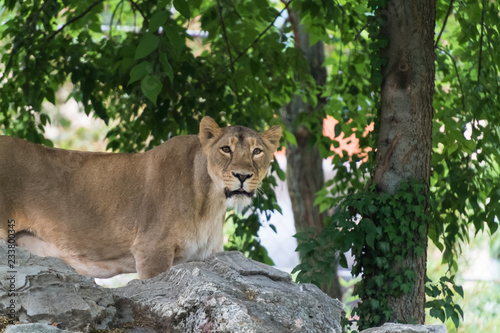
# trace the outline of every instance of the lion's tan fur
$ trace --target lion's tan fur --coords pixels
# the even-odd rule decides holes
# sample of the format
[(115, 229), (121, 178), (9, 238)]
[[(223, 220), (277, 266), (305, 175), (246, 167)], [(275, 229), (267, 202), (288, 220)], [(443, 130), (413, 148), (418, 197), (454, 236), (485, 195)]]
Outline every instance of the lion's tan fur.
[[(275, 126), (263, 134), (241, 126), (221, 128), (208, 116), (200, 122), (200, 134), (175, 137), (148, 152), (132, 154), (94, 153), (49, 148), (8, 136), (0, 136), (0, 239), (7, 240), (7, 220), (15, 220), (17, 246), (24, 247), (36, 254), (60, 257), (71, 265), (80, 273), (97, 277), (108, 277), (116, 274), (137, 271), (141, 278), (149, 278), (169, 269), (172, 264), (193, 260), (201, 260), (222, 249), (223, 241), (222, 229), (225, 212), (228, 205), (242, 206), (250, 204), (250, 197), (238, 194), (226, 199), (225, 189), (234, 191), (241, 187), (248, 192), (255, 191), (266, 173), (281, 136), (281, 127)], [(239, 174), (253, 175), (242, 183), (235, 175)], [(220, 147), (230, 147), (231, 154), (224, 153)], [(256, 148), (262, 149), (262, 153), (255, 156)]]

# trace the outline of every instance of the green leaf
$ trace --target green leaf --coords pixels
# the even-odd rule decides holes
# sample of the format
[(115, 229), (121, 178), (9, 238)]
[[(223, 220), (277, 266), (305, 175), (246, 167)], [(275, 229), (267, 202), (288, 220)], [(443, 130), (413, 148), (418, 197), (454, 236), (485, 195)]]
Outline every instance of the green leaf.
[(280, 169), (282, 168), (278, 168), (277, 167), (276, 172), (280, 180), (284, 181), (286, 177), (286, 175), (284, 171), (282, 170)]
[(189, 2), (186, 0), (174, 0), (173, 3), (176, 10), (183, 16), (187, 19), (190, 19), (191, 17)]
[(344, 268), (348, 268), (348, 264), (347, 261), (345, 254), (341, 252), (340, 254), (339, 252), (339, 265)]
[(452, 317), (452, 316), (455, 312), (454, 313), (454, 308), (452, 304), (448, 303), (446, 303), (445, 306), (446, 317), (448, 318)]
[(142, 78), (146, 75), (152, 73), (152, 65), (151, 63), (147, 61), (143, 61), (132, 68), (130, 72), (130, 78), (128, 82), (128, 85)]
[(452, 145), (448, 146), (447, 151), (449, 156), (450, 155), (454, 153), (452, 152), (455, 152), (458, 148), (458, 143), (453, 143)]
[(47, 114), (41, 113), (40, 116), (40, 121), (44, 127), (47, 123), (51, 124), (51, 120), (49, 116)]
[(451, 318), (455, 326), (455, 328), (458, 328), (460, 321), (459, 316), (457, 312), (454, 312), (451, 316)]
[(134, 60), (137, 60), (147, 56), (148, 55), (158, 48), (160, 38), (150, 33), (145, 33), (140, 39), (140, 40), (135, 52)]
[(183, 37), (180, 36), (179, 32), (179, 28), (173, 21), (169, 21), (168, 20), (167, 25), (165, 28), (165, 35), (166, 33), (168, 39), (172, 44), (177, 52), (183, 49), (185, 45), (185, 41)]
[(374, 249), (375, 234), (373, 233), (368, 233), (366, 236), (366, 244), (373, 249)]
[(162, 66), (162, 67), (170, 81), (173, 85), (174, 75), (173, 70), (169, 62), (166, 54), (165, 53), (161, 53), (159, 57), (159, 60)]
[(165, 24), (167, 20), (170, 13), (166, 11), (160, 11), (155, 13), (154, 13), (149, 22), (149, 27), (148, 25), (149, 30), (151, 33), (155, 33), (159, 28)]
[(295, 137), (292, 133), (285, 129), (284, 131), (285, 137), (286, 140), (291, 144), (297, 147), (297, 142)]
[(464, 298), (464, 294), (463, 287), (459, 285), (454, 285), (453, 288), (457, 294), (458, 293), (461, 297), (462, 298)]
[(141, 89), (145, 96), (151, 101), (155, 104), (156, 104), (157, 97), (160, 92), (162, 88), (162, 84), (158, 78), (154, 76), (148, 74), (148, 75), (144, 76), (141, 81)]
[(334, 137), (336, 138), (340, 136), (342, 132), (342, 129), (340, 123), (337, 123), (334, 128)]
[(432, 317), (437, 318), (442, 322), (444, 323), (446, 319), (445, 317), (445, 313), (443, 309), (439, 308), (432, 308), (429, 313)]

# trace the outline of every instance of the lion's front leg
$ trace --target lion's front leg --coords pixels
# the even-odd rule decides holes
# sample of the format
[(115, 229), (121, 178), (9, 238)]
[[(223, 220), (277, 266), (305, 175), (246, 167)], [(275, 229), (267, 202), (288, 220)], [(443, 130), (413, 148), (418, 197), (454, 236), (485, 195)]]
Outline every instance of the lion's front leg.
[(160, 245), (158, 243), (149, 241), (149, 243), (140, 243), (134, 246), (132, 250), (136, 263), (136, 269), (140, 279), (145, 279), (152, 278), (163, 272), (169, 270), (173, 263), (175, 252), (174, 247)]

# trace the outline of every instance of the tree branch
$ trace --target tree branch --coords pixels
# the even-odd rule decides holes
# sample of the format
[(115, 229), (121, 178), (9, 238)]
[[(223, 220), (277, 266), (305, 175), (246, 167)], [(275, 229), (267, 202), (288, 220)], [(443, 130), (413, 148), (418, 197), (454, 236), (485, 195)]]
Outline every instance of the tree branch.
[(478, 72), (477, 81), (479, 85), (479, 82), (481, 73), (482, 65), (482, 50), (483, 46), (484, 26), (484, 18), (485, 8), (484, 4), (482, 9), (481, 24), (481, 30), (479, 44), (479, 53)]
[(91, 5), (83, 12), (79, 15), (66, 22), (63, 26), (50, 35), (47, 39), (47, 41), (49, 41), (54, 38), (54, 37), (68, 26), (81, 18), (87, 14), (96, 6), (105, 1), (103, 0), (98, 0)]
[(453, 6), (453, 4), (455, 0), (451, 0), (449, 6), (445, 19), (443, 23), (443, 25), (439, 34), (436, 40), (434, 47), (437, 48), (437, 46), (441, 37), (441, 36), (444, 31), (445, 27), (447, 23), (448, 18), (451, 13)]
[[(123, 11), (123, 5), (125, 0), (120, 0), (120, 1), (115, 8), (112, 13), (112, 14), (109, 27), (109, 39), (112, 39), (112, 33), (113, 21), (116, 13), (120, 5)], [(120, 21), (120, 20), (121, 19), (117, 20)]]
[(137, 9), (145, 21), (147, 19), (145, 15), (138, 5), (133, 0), (129, 0), (132, 4), (135, 9)]
[(227, 47), (227, 51), (229, 56), (230, 62), (230, 67), (233, 74), (235, 74), (234, 63), (232, 57), (231, 49), (227, 36), (227, 31), (225, 26), (223, 17), (222, 13), (222, 9), (220, 4), (220, 0), (217, 0), (218, 11), (220, 18), (221, 25), (224, 39)]
[(361, 34), (369, 25), (369, 23), (366, 23), (357, 33), (354, 39), (354, 41), (357, 41), (359, 38)]
[(288, 7), (292, 2), (294, 0), (289, 0), (285, 5), (285, 6), (273, 20), (259, 35), (251, 44), (238, 54), (238, 55), (234, 60), (234, 62), (230, 65), (232, 65), (242, 57), (249, 49), (253, 47), (274, 24), (275, 22), (282, 14)]
[[(492, 66), (492, 70), (493, 69), (495, 73), (494, 76), (497, 79), (495, 80), (496, 86), (496, 90), (498, 95), (500, 95), (500, 89), (499, 80), (500, 76), (496, 66)], [(485, 26), (486, 31), (489, 37), (496, 34), (496, 31), (493, 35), (488, 26)], [(487, 45), (489, 46), (492, 51), (492, 55), (494, 51), (494, 46), (493, 48), (490, 40), (487, 36), (487, 41), (488, 41)]]
[(465, 96), (460, 78), (456, 61), (452, 55), (449, 52), (442, 48), (438, 47), (436, 48), (441, 51), (447, 55), (451, 60), (454, 66), (455, 71), (459, 85), (462, 97), (463, 110), (465, 111), (466, 106), (465, 97)]

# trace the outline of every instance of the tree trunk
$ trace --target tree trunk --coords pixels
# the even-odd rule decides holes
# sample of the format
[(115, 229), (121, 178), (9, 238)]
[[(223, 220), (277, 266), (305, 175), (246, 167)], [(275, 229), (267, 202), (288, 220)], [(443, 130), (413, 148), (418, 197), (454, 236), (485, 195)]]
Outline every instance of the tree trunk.
[[(432, 127), (435, 68), (434, 39), (435, 15), (435, 0), (394, 0), (388, 2), (388, 8), (379, 13), (387, 21), (381, 30), (382, 36), (388, 39), (389, 43), (381, 54), (389, 61), (382, 70), (383, 80), (381, 90), (381, 102), (380, 125), (374, 181), (379, 190), (395, 194), (401, 181), (414, 180), (429, 185), (431, 170), (430, 166), (432, 146)], [(425, 320), (425, 307), (426, 250), (422, 256), (413, 255), (405, 259), (402, 265), (415, 271), (417, 276), (415, 284), (411, 292), (388, 300), (388, 305), (394, 311), (389, 321), (398, 322), (407, 322), (415, 319), (422, 325)], [(414, 235), (417, 243), (427, 250), (427, 236)]]
[[(322, 166), (322, 160), (318, 148), (311, 144), (311, 134), (303, 124), (296, 124), (299, 114), (306, 112), (315, 112), (323, 107), (324, 101), (318, 97), (318, 105), (314, 108), (303, 102), (301, 97), (295, 96), (292, 102), (286, 106), (282, 113), (283, 119), (287, 127), (292, 129), (297, 141), (297, 147), (288, 144), (286, 152), (287, 162), (286, 178), (293, 211), (296, 231), (301, 232), (308, 228), (313, 228), (319, 232), (324, 226), (323, 218), (318, 206), (314, 206), (315, 194), (324, 187), (324, 176)], [(289, 10), (289, 18), (294, 32), (295, 42), (295, 47), (302, 50), (309, 65), (309, 69), (318, 86), (323, 86), (326, 82), (326, 69), (323, 65), (325, 57), (324, 52), (324, 44), (320, 41), (310, 47), (309, 42), (309, 36), (300, 23), (298, 16)], [(342, 295), (338, 278), (331, 282), (330, 288), (322, 287), (331, 297), (341, 299)]]

